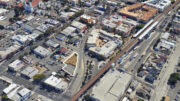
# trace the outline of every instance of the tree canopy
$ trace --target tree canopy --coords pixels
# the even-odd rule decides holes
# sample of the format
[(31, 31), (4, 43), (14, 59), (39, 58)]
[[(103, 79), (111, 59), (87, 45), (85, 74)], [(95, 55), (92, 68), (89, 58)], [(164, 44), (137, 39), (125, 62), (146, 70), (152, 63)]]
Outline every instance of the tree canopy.
[(33, 77), (34, 81), (35, 81), (39, 82), (45, 78), (45, 75), (43, 74), (37, 74)]
[(168, 81), (169, 84), (176, 84), (176, 83), (179, 78), (179, 74), (177, 73), (172, 73), (170, 76), (169, 80)]

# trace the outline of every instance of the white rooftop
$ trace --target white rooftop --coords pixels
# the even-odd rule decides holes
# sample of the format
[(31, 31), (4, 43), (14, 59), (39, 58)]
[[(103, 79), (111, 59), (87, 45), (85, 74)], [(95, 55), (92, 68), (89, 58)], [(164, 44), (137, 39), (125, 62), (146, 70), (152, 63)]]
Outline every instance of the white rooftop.
[(20, 69), (24, 66), (24, 63), (20, 60), (18, 59), (14, 61), (7, 66), (15, 71), (18, 71)]
[(60, 45), (59, 44), (52, 40), (49, 40), (45, 42), (47, 46), (54, 47), (52, 48), (56, 48)]
[(148, 5), (156, 8), (160, 10), (161, 11), (162, 11), (166, 8), (171, 4), (171, 0), (150, 0), (143, 2)]
[(24, 88), (19, 91), (18, 92), (19, 95), (21, 96), (25, 96), (26, 94), (31, 92), (32, 91), (26, 88)]
[(87, 44), (96, 44), (97, 41), (100, 33), (99, 32), (98, 30), (92, 30), (89, 37), (88, 36)]
[(77, 21), (73, 21), (71, 25), (72, 26), (81, 30), (82, 29), (86, 27), (86, 25)]
[(113, 33), (109, 33), (105, 31), (100, 29), (99, 32), (101, 35), (107, 36), (111, 38), (115, 37), (115, 36)]
[(30, 90), (21, 86), (17, 84), (11, 83), (13, 84), (11, 84), (6, 88), (2, 91), (7, 95), (8, 98), (14, 101), (19, 101), (20, 97), (21, 99), (23, 95), (24, 98), (24, 94), (25, 96), (28, 92), (32, 92)]
[(81, 18), (87, 19), (91, 19), (92, 18), (88, 15), (84, 14), (80, 16), (82, 17)]
[(76, 31), (76, 28), (70, 26), (66, 28), (61, 32), (61, 33), (67, 36), (72, 35), (70, 34), (74, 34), (72, 33)]
[(121, 31), (125, 33), (129, 32), (131, 28), (132, 27), (125, 24), (121, 24), (115, 29)]
[(29, 36), (23, 35), (14, 35), (12, 38), (12, 40), (17, 41), (21, 43), (23, 43), (27, 42), (29, 38), (27, 37)]
[(119, 101), (121, 96), (123, 95), (131, 80), (131, 75), (130, 75), (126, 73), (121, 73), (117, 70), (110, 70), (93, 88), (92, 90), (92, 94), (91, 95), (95, 98), (99, 99), (101, 101)]
[(108, 26), (110, 28), (114, 28), (118, 25), (113, 22), (113, 21), (105, 19), (104, 18), (103, 24), (104, 26)]
[(34, 40), (41, 34), (37, 33), (33, 33), (28, 35), (28, 40)]
[(29, 15), (29, 16), (24, 19), (28, 21), (29, 21), (33, 19), (35, 17), (33, 15)]
[(22, 46), (15, 44), (11, 46), (4, 50), (1, 50), (0, 53), (0, 58), (4, 58), (5, 57), (12, 52), (16, 51), (17, 50)]
[(68, 87), (68, 83), (64, 81), (60, 78), (58, 78), (53, 75), (52, 75), (44, 81), (44, 83), (58, 89), (63, 89), (64, 90)]
[(46, 56), (50, 55), (50, 51), (47, 49), (41, 46), (38, 46), (38, 47), (34, 49), (34, 53), (35, 52), (44, 56)]
[(107, 42), (104, 46), (100, 47), (90, 47), (89, 50), (95, 52), (95, 53), (100, 55), (106, 58), (110, 56), (118, 46), (117, 42), (116, 44), (115, 41), (111, 41)]
[(31, 78), (39, 72), (38, 69), (31, 67), (27, 67), (22, 71), (21, 72), (22, 74), (30, 78)]
[(162, 34), (161, 39), (167, 40), (169, 38), (170, 34), (171, 33), (166, 32)]
[(51, 19), (46, 19), (45, 21), (51, 24), (57, 25), (58, 23), (59, 25), (59, 21)]
[(18, 85), (13, 83), (11, 84), (6, 88), (2, 91), (6, 94), (7, 94), (11, 92), (11, 90), (16, 88), (17, 86), (18, 88)]

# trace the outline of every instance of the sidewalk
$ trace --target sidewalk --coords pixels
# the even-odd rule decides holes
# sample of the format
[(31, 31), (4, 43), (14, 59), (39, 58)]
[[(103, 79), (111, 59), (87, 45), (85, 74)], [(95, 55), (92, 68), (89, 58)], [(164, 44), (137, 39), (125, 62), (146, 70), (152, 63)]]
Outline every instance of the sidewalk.
[[(167, 84), (170, 74), (173, 73), (178, 61), (179, 56), (180, 56), (179, 52), (180, 48), (180, 43), (177, 43), (176, 46), (175, 51), (171, 53), (170, 57), (169, 55), (169, 59), (167, 63), (168, 64), (166, 64), (163, 66), (167, 68), (163, 68), (159, 76), (160, 80), (157, 84), (156, 82), (157, 86), (156, 84), (156, 90), (155, 88), (153, 96), (151, 96), (151, 100), (149, 101), (160, 101), (162, 97), (167, 95), (169, 89), (169, 85)], [(178, 40), (180, 40), (179, 38)]]

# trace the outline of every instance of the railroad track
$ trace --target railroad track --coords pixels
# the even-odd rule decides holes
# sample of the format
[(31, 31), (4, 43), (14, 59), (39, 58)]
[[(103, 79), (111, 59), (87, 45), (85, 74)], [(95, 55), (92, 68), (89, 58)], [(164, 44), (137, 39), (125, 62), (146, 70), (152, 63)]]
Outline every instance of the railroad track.
[(141, 34), (137, 35), (139, 36), (134, 39), (124, 48), (122, 50), (119, 54), (115, 55), (117, 56), (115, 57), (106, 65), (105, 66), (102, 70), (101, 68), (101, 71), (97, 74), (88, 82), (69, 100), (71, 101), (75, 101), (88, 89), (99, 79), (100, 79), (101, 76), (111, 67), (112, 63), (116, 62), (122, 55), (131, 49), (134, 45), (138, 43), (139, 39), (138, 41), (138, 37), (146, 31), (149, 27), (157, 21), (159, 21), (161, 18), (162, 17), (164, 16), (171, 10), (179, 3), (179, 0), (176, 0), (174, 4), (173, 4), (164, 11), (159, 16), (155, 17), (154, 21), (145, 29), (141, 32)]

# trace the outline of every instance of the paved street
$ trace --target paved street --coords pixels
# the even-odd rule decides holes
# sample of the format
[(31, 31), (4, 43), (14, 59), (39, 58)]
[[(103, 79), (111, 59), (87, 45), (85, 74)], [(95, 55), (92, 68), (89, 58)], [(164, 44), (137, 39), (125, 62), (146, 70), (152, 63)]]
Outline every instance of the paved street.
[[(179, 53), (180, 47), (180, 43), (178, 43), (177, 42), (175, 51), (171, 54), (169, 58), (168, 63), (165, 64), (166, 68), (164, 68), (162, 69), (159, 77), (160, 79), (159, 83), (157, 84), (154, 92), (155, 92), (151, 98), (151, 100), (149, 101), (160, 101), (163, 96), (167, 95), (167, 93), (169, 89), (169, 84), (168, 86), (167, 82), (169, 78), (170, 74), (174, 72), (174, 69), (177, 64), (177, 63), (176, 59), (177, 61), (180, 55)], [(180, 41), (180, 39), (177, 40)]]
[(170, 89), (169, 88), (168, 92), (167, 96), (171, 96), (169, 97), (173, 100), (178, 99), (176, 100), (180, 101), (180, 93), (177, 92), (180, 92), (180, 81), (178, 81), (175, 87), (176, 88)]

